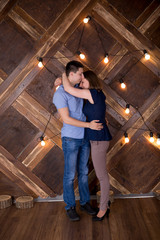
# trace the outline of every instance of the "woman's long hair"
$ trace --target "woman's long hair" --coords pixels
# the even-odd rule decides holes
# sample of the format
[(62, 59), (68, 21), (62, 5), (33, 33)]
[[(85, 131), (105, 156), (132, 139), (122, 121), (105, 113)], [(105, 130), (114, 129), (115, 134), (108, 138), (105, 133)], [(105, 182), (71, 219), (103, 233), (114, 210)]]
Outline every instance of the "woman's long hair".
[(94, 72), (90, 70), (86, 71), (83, 73), (83, 74), (85, 78), (89, 81), (90, 87), (88, 88), (93, 89), (102, 90), (102, 85), (100, 80)]

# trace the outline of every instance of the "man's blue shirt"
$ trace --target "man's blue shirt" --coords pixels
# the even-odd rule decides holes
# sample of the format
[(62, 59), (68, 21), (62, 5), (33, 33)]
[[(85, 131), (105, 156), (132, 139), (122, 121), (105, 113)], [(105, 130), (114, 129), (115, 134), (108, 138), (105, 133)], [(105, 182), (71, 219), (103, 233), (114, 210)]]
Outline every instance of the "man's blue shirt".
[[(66, 92), (65, 91), (63, 85), (61, 85), (54, 94), (53, 98), (53, 102), (55, 105), (57, 109), (68, 107), (70, 117), (74, 118), (81, 121), (86, 121), (86, 118), (82, 111), (83, 105), (83, 99), (78, 98), (73, 96)], [(80, 139), (84, 138), (84, 128), (80, 127), (77, 127), (64, 123), (63, 122), (63, 126), (61, 130), (61, 137), (72, 137), (70, 138)]]

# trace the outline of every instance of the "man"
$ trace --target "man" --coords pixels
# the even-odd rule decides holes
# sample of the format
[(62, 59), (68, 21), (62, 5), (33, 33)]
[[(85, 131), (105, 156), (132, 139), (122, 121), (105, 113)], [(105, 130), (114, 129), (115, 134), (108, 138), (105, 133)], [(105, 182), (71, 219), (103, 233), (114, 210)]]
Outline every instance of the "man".
[[(76, 207), (74, 191), (74, 180), (76, 171), (77, 171), (81, 210), (85, 210), (89, 214), (94, 215), (95, 212), (90, 205), (90, 197), (88, 183), (88, 160), (90, 152), (90, 146), (89, 141), (84, 139), (84, 127), (88, 127), (99, 131), (102, 127), (102, 123), (97, 123), (97, 120), (88, 123), (82, 111), (83, 105), (83, 100), (75, 97), (64, 91), (63, 85), (61, 85), (55, 93), (53, 98), (53, 102), (58, 110), (59, 113), (63, 121), (63, 126), (61, 130), (62, 146), (64, 154), (64, 160), (65, 164), (64, 166), (63, 189), (63, 195), (66, 205), (65, 209), (70, 220), (75, 221), (80, 220), (80, 218), (76, 211)], [(66, 66), (66, 73), (70, 83), (74, 86), (80, 82), (82, 78), (83, 74), (83, 66), (80, 62), (74, 61), (70, 61)]]

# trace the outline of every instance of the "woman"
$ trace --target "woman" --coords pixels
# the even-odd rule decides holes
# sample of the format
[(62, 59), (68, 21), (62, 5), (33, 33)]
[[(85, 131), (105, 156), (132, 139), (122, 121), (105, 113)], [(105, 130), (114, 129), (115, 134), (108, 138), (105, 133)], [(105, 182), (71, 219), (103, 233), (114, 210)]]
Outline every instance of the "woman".
[(109, 179), (108, 174), (106, 168), (106, 153), (109, 146), (109, 142), (112, 138), (108, 128), (106, 124), (105, 115), (106, 109), (105, 100), (105, 96), (102, 90), (100, 81), (94, 72), (90, 71), (85, 71), (82, 80), (80, 84), (81, 89), (75, 88), (71, 85), (65, 73), (62, 76), (63, 83), (65, 91), (77, 97), (82, 98), (87, 100), (84, 106), (83, 111), (87, 118), (88, 123), (89, 122), (95, 119), (99, 119), (103, 123), (103, 127), (100, 131), (94, 130), (87, 128), (85, 130), (85, 137), (90, 140), (91, 146), (91, 154), (93, 163), (97, 178), (99, 179), (100, 183), (101, 196), (100, 201), (100, 207), (97, 216), (93, 217), (93, 221), (99, 221), (103, 220), (105, 215), (108, 217), (109, 215)]

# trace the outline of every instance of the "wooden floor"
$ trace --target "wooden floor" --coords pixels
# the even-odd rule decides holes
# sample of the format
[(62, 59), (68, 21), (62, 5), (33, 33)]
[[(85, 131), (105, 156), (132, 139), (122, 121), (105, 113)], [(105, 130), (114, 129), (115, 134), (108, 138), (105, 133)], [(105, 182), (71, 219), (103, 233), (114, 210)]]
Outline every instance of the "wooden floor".
[[(64, 202), (35, 203), (33, 208), (24, 210), (17, 209), (14, 205), (8, 208), (0, 210), (0, 240), (80, 240), (152, 240), (160, 240), (160, 201), (155, 198), (146, 198), (144, 199), (116, 199), (111, 206), (111, 213), (108, 221), (106, 217), (102, 222), (92, 222), (92, 218), (85, 213), (80, 211), (78, 201), (77, 204), (77, 212), (81, 215), (81, 220), (78, 222), (70, 222), (64, 210)], [(95, 202), (91, 203), (95, 205)]]

